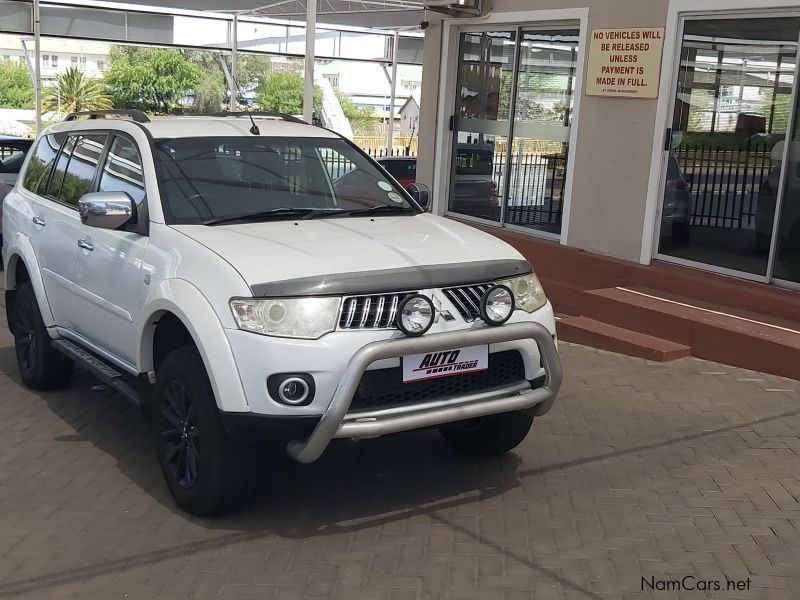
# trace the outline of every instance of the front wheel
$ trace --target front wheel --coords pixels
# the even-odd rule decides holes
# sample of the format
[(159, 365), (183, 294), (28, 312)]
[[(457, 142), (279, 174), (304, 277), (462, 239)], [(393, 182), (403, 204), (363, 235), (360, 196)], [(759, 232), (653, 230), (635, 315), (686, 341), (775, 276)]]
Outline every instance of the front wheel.
[(253, 496), (259, 485), (257, 449), (229, 437), (222, 424), (212, 388), (202, 360), (196, 348), (187, 346), (171, 352), (164, 360), (157, 373), (157, 381), (153, 396), (153, 427), (160, 465), (170, 492), (178, 505), (196, 516), (209, 516), (226, 512), (242, 504)]
[(73, 370), (73, 362), (50, 346), (50, 337), (43, 321), (33, 288), (30, 281), (25, 281), (15, 292), (11, 314), (11, 329), (14, 336), (16, 354), (19, 372), (25, 385), (35, 390), (49, 390), (62, 388), (68, 384)]
[(456, 451), (466, 455), (487, 457), (501, 455), (511, 450), (520, 444), (526, 437), (532, 425), (534, 416), (520, 411), (513, 411), (444, 425), (439, 428), (441, 434), (447, 443)]

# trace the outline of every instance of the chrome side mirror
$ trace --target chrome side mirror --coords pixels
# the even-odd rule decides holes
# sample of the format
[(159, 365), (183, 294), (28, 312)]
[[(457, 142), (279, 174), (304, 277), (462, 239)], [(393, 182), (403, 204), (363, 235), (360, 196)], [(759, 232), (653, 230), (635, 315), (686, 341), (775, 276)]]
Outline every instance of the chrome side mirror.
[(425, 210), (429, 210), (430, 194), (430, 188), (423, 184), (413, 183), (407, 186), (407, 190), (417, 203)]
[(117, 229), (130, 222), (134, 217), (134, 208), (132, 198), (125, 192), (119, 191), (115, 192), (95, 192), (86, 194), (80, 198), (78, 204), (81, 221), (88, 226), (112, 230)]

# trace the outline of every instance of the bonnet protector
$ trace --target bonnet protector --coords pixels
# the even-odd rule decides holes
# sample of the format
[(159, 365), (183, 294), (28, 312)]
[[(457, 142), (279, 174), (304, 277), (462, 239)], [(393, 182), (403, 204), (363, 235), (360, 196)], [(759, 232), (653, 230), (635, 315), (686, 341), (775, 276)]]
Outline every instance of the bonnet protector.
[(347, 272), (306, 277), (252, 285), (251, 289), (254, 297), (283, 297), (321, 295), (353, 295), (439, 288), (486, 282), (532, 273), (531, 267), (527, 260), (513, 259), (429, 265), (372, 271)]

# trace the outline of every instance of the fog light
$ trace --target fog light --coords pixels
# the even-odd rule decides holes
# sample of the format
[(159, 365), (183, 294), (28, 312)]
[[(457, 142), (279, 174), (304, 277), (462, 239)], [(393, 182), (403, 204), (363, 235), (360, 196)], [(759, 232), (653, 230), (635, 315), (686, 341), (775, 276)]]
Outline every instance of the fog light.
[(507, 287), (503, 285), (496, 285), (486, 290), (481, 298), (480, 307), (480, 317), (489, 325), (501, 325), (508, 321), (514, 310), (514, 297), (512, 291)]
[(308, 396), (309, 390), (308, 385), (304, 380), (294, 377), (285, 380), (281, 383), (278, 389), (278, 395), (281, 401), (287, 404), (294, 405), (302, 404)]
[(268, 378), (267, 383), (269, 393), (271, 397), (286, 405), (295, 406), (306, 405), (310, 404), (314, 397), (315, 387), (313, 377), (305, 373), (285, 373), (272, 375)]
[(402, 301), (398, 308), (398, 317), (397, 321), (399, 329), (408, 336), (418, 336), (422, 335), (429, 330), (434, 321), (435, 311), (432, 301), (424, 295), (416, 294), (409, 297)]

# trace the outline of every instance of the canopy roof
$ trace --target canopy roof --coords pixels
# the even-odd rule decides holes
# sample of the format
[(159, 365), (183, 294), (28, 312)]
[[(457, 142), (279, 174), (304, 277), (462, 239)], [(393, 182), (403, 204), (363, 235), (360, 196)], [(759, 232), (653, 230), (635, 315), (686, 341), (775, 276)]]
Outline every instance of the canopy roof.
[[(321, 23), (392, 29), (418, 26), (424, 17), (423, 0), (317, 0), (317, 19)], [(306, 0), (128, 0), (120, 3), (146, 6), (245, 14), (276, 18), (305, 21), (306, 11)]]

